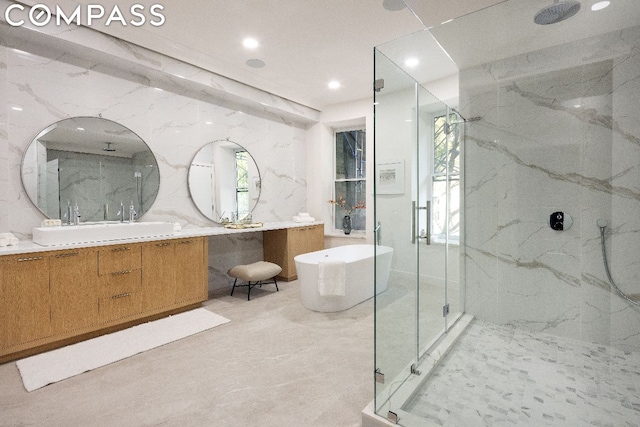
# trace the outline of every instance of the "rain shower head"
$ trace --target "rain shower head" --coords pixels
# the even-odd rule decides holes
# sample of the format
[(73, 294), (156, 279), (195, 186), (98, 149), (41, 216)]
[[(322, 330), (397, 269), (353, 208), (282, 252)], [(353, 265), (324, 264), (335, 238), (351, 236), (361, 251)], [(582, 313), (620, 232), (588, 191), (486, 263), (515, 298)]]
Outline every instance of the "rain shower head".
[(580, 10), (581, 5), (579, 1), (573, 0), (569, 0), (563, 1), (555, 0), (554, 4), (546, 7), (537, 12), (534, 17), (534, 22), (539, 25), (546, 25), (560, 22), (572, 17)]
[(107, 146), (102, 148), (103, 151), (108, 152), (115, 152), (116, 150), (116, 149), (111, 147), (112, 142), (106, 142), (106, 144)]

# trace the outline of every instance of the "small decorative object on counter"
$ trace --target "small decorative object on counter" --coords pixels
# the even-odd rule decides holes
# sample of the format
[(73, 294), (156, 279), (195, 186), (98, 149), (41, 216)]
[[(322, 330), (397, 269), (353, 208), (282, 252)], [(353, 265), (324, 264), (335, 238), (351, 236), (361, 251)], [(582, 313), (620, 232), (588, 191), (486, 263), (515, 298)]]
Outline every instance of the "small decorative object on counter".
[(363, 201), (358, 202), (356, 205), (350, 206), (347, 203), (346, 199), (342, 196), (338, 196), (337, 200), (329, 200), (328, 202), (342, 209), (344, 213), (342, 224), (342, 228), (345, 235), (349, 235), (351, 233), (352, 229), (351, 214), (356, 210), (360, 209), (364, 209), (367, 207)]

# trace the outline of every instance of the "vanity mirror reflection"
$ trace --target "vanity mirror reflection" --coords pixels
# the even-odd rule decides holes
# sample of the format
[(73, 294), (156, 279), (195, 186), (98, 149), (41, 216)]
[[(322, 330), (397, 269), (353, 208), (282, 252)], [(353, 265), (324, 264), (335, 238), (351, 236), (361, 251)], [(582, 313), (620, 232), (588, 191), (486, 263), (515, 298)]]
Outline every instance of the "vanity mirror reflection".
[(72, 117), (52, 124), (37, 135), (24, 153), (21, 169), (22, 182), (26, 193), (32, 202), (47, 218), (68, 220), (68, 206), (78, 206), (82, 222), (113, 221), (121, 218), (118, 214), (121, 204), (126, 208), (125, 220), (129, 220), (129, 206), (133, 203), (138, 219), (151, 207), (158, 193), (160, 177), (155, 157), (145, 142), (131, 130), (116, 122), (98, 117)]
[(193, 202), (203, 215), (212, 221), (220, 223), (232, 222), (245, 219), (254, 209), (259, 199), (261, 190), (261, 179), (256, 162), (246, 149), (234, 142), (227, 140), (218, 140), (206, 144), (197, 152), (190, 166), (188, 176), (188, 185)]

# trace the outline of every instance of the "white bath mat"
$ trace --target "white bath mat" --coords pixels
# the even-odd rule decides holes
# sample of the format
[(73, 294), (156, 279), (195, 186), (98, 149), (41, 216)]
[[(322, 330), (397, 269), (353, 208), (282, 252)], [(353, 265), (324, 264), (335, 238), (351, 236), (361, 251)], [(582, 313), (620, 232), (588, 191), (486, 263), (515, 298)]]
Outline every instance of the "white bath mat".
[(134, 355), (229, 322), (229, 320), (203, 308), (200, 308), (139, 325), (120, 331), (19, 360), (16, 364), (22, 377), (25, 388), (29, 392), (45, 386), (123, 359)]

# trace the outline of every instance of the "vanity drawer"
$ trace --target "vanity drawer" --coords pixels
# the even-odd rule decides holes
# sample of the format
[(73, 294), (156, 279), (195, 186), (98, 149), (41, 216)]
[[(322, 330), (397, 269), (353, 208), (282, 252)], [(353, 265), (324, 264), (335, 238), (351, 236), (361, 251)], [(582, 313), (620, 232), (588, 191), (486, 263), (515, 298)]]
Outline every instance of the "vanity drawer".
[(132, 316), (141, 312), (141, 297), (139, 292), (125, 292), (120, 294), (117, 294), (99, 299), (99, 318), (101, 322)]
[(129, 270), (137, 270), (141, 268), (141, 245), (119, 245), (102, 248), (99, 252), (98, 265), (99, 276), (100, 276)]
[(136, 292), (139, 291), (141, 284), (141, 270), (138, 269), (134, 270), (124, 270), (100, 276), (100, 297), (105, 298), (120, 294)]

